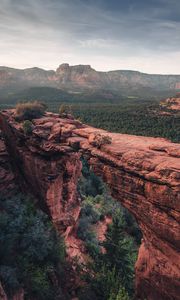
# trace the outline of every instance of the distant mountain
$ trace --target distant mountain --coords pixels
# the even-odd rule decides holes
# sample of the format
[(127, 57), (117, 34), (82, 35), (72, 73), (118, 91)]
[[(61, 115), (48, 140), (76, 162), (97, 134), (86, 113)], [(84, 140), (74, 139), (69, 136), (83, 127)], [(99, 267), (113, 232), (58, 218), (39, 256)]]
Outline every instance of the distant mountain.
[(5, 67), (0, 67), (0, 88), (1, 92), (9, 90), (9, 92), (21, 90), (30, 87), (51, 87), (66, 90), (70, 92), (84, 91), (90, 89), (95, 90), (105, 90), (118, 92), (122, 94), (130, 92), (141, 94), (147, 91), (150, 93), (155, 91), (174, 90), (180, 90), (180, 75), (159, 75), (147, 74), (135, 71), (117, 70), (118, 71), (100, 72), (95, 70), (89, 65), (81, 65), (71, 66), (68, 64), (63, 64), (58, 67), (56, 71), (51, 70), (47, 71), (39, 68), (30, 68), (22, 70)]

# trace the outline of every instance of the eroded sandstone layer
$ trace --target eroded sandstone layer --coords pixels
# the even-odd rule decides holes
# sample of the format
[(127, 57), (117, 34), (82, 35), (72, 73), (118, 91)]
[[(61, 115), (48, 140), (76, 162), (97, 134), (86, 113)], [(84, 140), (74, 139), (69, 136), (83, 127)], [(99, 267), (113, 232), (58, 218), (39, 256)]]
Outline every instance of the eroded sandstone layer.
[[(76, 187), (81, 171), (80, 155), (85, 155), (96, 173), (101, 176), (109, 186), (113, 196), (133, 213), (143, 233), (143, 238), (136, 266), (136, 291), (138, 299), (157, 300), (178, 300), (180, 293), (180, 269), (179, 265), (180, 259), (179, 251), (180, 247), (180, 200), (179, 195), (180, 187), (179, 183), (180, 173), (180, 146), (160, 138), (151, 138), (110, 133), (84, 125), (74, 119), (61, 119), (57, 114), (47, 113), (43, 118), (34, 120), (32, 134), (28, 136), (24, 134), (21, 123), (17, 123), (14, 118), (14, 110), (0, 113), (0, 125), (4, 135), (9, 154), (13, 159), (13, 167), (20, 182), (38, 197), (41, 203), (49, 212), (54, 222), (60, 231), (67, 232), (72, 228), (79, 214), (79, 202)], [(99, 149), (91, 144), (96, 133), (110, 136), (112, 140), (111, 144), (103, 146)]]

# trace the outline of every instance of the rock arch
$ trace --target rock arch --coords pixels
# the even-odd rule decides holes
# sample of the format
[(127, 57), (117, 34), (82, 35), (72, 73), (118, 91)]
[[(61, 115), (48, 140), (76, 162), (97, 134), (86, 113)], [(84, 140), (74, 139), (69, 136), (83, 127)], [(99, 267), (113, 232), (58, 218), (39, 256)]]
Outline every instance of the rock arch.
[[(57, 114), (48, 113), (41, 119), (34, 120), (35, 127), (31, 136), (24, 136), (21, 124), (15, 122), (13, 109), (0, 113), (0, 125), (4, 135), (13, 170), (17, 181), (23, 186), (29, 187), (32, 192), (47, 206), (54, 222), (59, 229), (63, 231), (73, 226), (78, 216), (79, 208), (79, 202), (76, 189), (78, 178), (81, 172), (80, 155), (85, 155), (97, 175), (101, 176), (109, 186), (113, 196), (129, 209), (136, 219), (143, 234), (143, 238), (136, 265), (136, 291), (138, 299), (159, 300), (178, 300), (180, 293), (180, 271), (179, 264), (180, 232), (179, 228), (180, 216), (179, 176), (180, 165), (179, 161), (180, 151), (179, 145), (160, 138), (143, 137), (109, 133), (82, 124), (76, 120), (68, 119), (60, 119)], [(98, 133), (111, 136), (112, 144), (102, 146), (99, 150), (90, 143), (93, 134)], [(49, 174), (53, 174), (53, 178), (49, 181)]]

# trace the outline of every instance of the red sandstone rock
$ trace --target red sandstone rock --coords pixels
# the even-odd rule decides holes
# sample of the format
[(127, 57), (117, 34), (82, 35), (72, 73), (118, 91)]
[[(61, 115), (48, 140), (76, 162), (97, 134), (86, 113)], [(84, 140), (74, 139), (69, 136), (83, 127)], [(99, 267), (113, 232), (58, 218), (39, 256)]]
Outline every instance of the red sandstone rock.
[[(25, 137), (21, 129), (22, 125), (15, 122), (12, 111), (3, 111), (0, 116), (0, 122), (8, 147), (8, 151), (14, 161), (19, 163), (15, 165), (17, 174), (23, 174), (22, 182), (25, 178), (26, 185), (38, 198), (42, 204), (47, 207), (52, 218), (58, 229), (62, 232), (66, 232), (74, 226), (79, 205), (76, 188), (81, 169), (80, 155), (84, 152), (96, 174), (102, 176), (104, 180), (109, 186), (113, 196), (133, 213), (143, 233), (143, 240), (136, 265), (136, 288), (138, 299), (157, 300), (178, 300), (180, 293), (180, 270), (179, 265), (180, 257), (179, 253), (180, 245), (180, 180), (180, 167), (179, 156), (180, 146), (164, 139), (144, 137), (110, 133), (83, 125), (74, 120), (62, 119), (48, 112), (43, 118), (34, 121), (35, 127), (31, 136)], [(97, 132), (103, 135), (109, 135), (113, 141), (110, 145), (104, 145), (99, 150), (89, 143), (89, 136)], [(57, 135), (64, 133), (63, 140), (58, 141)]]
[(174, 97), (169, 98), (161, 102), (160, 106), (164, 109), (166, 110), (160, 112), (160, 114), (163, 114), (172, 115), (172, 113), (175, 114), (179, 114), (180, 110), (180, 93), (176, 93), (178, 94)]
[(21, 289), (15, 293), (15, 295), (10, 298), (8, 298), (2, 286), (1, 281), (0, 283), (0, 300), (24, 300), (24, 293), (23, 289)]
[(3, 300), (8, 300), (8, 299), (4, 290), (0, 281), (0, 299)]
[[(9, 153), (18, 163), (15, 167), (16, 174), (20, 174), (19, 180), (23, 186), (26, 185), (26, 189), (33, 193), (39, 199), (42, 206), (43, 207), (48, 210), (54, 222), (60, 231), (64, 232), (68, 226), (72, 226), (74, 223), (74, 212), (79, 205), (79, 201), (77, 198), (77, 192), (76, 190), (77, 182), (81, 172), (81, 163), (79, 159), (80, 155), (79, 153), (73, 153), (72, 148), (67, 145), (58, 145), (55, 138), (55, 142), (46, 142), (47, 136), (45, 136), (43, 128), (41, 128), (37, 137), (36, 130), (32, 137), (22, 137), (20, 130), (20, 126), (12, 126), (3, 119), (1, 117), (0, 121), (8, 143), (8, 149)], [(47, 123), (43, 123), (45, 127), (47, 130)], [(51, 135), (51, 131), (49, 131), (49, 135)], [(72, 152), (68, 154), (69, 150)]]
[(180, 111), (180, 99), (179, 97), (175, 97), (175, 99), (173, 96), (172, 98), (168, 98), (166, 101), (167, 104), (169, 109), (174, 110)]

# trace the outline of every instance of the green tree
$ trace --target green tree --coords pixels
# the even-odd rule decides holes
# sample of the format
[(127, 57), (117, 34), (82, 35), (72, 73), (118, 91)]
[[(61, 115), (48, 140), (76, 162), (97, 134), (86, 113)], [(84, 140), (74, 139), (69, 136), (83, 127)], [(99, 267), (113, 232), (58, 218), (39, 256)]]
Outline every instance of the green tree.
[[(116, 213), (114, 215), (112, 224), (108, 228), (106, 235), (106, 240), (102, 244), (106, 253), (97, 252), (90, 254), (93, 260), (89, 263), (88, 270), (85, 276), (85, 280), (87, 284), (87, 295), (89, 295), (88, 289), (96, 295), (93, 299), (102, 300), (129, 300), (129, 296), (133, 295), (134, 266), (136, 256), (136, 249), (133, 242), (132, 238), (129, 237), (125, 231), (126, 226), (124, 217), (120, 209), (116, 209)], [(90, 299), (85, 297), (84, 296), (83, 300)]]
[(126, 288), (121, 287), (119, 290), (117, 295), (111, 294), (108, 300), (130, 300), (130, 299), (125, 289)]
[[(58, 237), (52, 225), (49, 220), (48, 216), (33, 206), (33, 199), (29, 199), (22, 195), (17, 195), (10, 199), (4, 199), (0, 198), (0, 272), (0, 280), (9, 296), (13, 295), (18, 288), (23, 287), (25, 291), (26, 299), (51, 300), (57, 299), (60, 292), (59, 288), (63, 283), (63, 279), (60, 283), (58, 278), (64, 278), (65, 256), (65, 250), (63, 241)], [(57, 281), (57, 286), (53, 283)]]
[(114, 215), (112, 224), (110, 224), (106, 234), (106, 239), (103, 243), (103, 247), (105, 248), (105, 253), (103, 256), (103, 260), (107, 266), (111, 269), (115, 268), (115, 271), (119, 278), (122, 284), (126, 289), (127, 291), (131, 293), (133, 289), (134, 269), (134, 265), (136, 258), (136, 253), (133, 242), (132, 238), (128, 236), (125, 232), (125, 221), (122, 212), (119, 210), (117, 210), (115, 215)]

